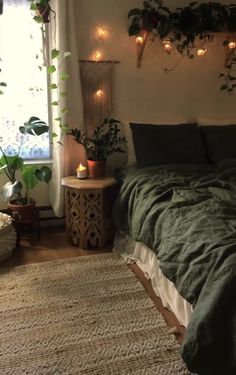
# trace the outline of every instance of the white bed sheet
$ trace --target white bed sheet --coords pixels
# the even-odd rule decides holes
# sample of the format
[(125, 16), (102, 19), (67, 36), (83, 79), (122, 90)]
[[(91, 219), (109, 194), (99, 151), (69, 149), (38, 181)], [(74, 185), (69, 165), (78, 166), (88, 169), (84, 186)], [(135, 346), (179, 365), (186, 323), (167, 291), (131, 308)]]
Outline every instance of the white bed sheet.
[(177, 291), (173, 283), (166, 278), (162, 273), (159, 266), (159, 262), (154, 252), (142, 243), (133, 241), (130, 237), (123, 233), (117, 232), (115, 237), (113, 251), (117, 252), (125, 259), (127, 263), (135, 262), (140, 268), (148, 279), (150, 279), (152, 286), (155, 292), (161, 299), (164, 306), (174, 313), (181, 325), (187, 327), (192, 311), (192, 305), (184, 299)]

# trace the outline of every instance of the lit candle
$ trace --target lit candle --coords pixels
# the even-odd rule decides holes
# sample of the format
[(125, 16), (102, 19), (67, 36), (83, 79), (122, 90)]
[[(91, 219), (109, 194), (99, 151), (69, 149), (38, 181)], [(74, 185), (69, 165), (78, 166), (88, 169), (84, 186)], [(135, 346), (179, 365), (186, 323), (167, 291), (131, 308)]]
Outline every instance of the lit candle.
[(80, 163), (78, 168), (76, 169), (77, 173), (77, 178), (80, 179), (86, 179), (87, 177), (87, 168), (85, 167)]

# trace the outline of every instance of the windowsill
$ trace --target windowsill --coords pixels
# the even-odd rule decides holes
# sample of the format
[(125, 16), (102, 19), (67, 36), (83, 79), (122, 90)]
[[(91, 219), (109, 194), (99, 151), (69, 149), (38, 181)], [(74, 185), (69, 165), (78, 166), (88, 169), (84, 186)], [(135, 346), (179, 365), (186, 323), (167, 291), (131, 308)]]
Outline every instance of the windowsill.
[(41, 164), (45, 165), (49, 164), (53, 164), (53, 163), (52, 159), (39, 159), (35, 160), (24, 160), (24, 165), (41, 165)]

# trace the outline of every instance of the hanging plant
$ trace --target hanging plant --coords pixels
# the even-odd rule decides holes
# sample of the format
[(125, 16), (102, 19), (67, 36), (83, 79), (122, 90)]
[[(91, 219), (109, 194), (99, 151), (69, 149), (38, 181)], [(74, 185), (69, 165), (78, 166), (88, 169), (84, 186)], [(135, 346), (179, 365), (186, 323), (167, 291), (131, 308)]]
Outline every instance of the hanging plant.
[(30, 6), (30, 10), (35, 12), (34, 16), (34, 20), (37, 22), (44, 23), (49, 23), (51, 19), (51, 13), (54, 13), (55, 16), (55, 13), (53, 9), (52, 9), (49, 2), (51, 1), (49, 0), (27, 0), (31, 2)]
[[(163, 5), (162, 0), (145, 0), (143, 3), (143, 8), (133, 8), (128, 13), (128, 17), (131, 21), (128, 32), (130, 36), (138, 36), (146, 33), (151, 34), (152, 40), (158, 38), (163, 42), (166, 38), (171, 44), (174, 43), (178, 52), (182, 55), (191, 59), (194, 58), (196, 52), (196, 42), (202, 47), (197, 50), (197, 54), (201, 56), (205, 54), (206, 50), (204, 47), (205, 43), (214, 41), (214, 33), (223, 31), (226, 32), (236, 32), (236, 4), (225, 5), (213, 2), (199, 4), (198, 2), (191, 2), (187, 7), (179, 7), (172, 11), (167, 7)], [(228, 75), (221, 74), (220, 76), (225, 78), (228, 83), (220, 88), (231, 93), (235, 86), (231, 82), (235, 79), (232, 75), (232, 70), (235, 65), (235, 57), (233, 55), (228, 65)], [(164, 49), (170, 54), (170, 46)]]

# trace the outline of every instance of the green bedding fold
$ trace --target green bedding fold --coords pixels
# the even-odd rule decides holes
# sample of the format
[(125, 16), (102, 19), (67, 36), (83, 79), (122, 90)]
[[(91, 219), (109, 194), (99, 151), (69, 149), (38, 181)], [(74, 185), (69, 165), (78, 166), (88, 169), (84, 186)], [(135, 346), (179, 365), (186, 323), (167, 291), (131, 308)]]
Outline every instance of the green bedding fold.
[(188, 165), (172, 165), (130, 170), (126, 171), (120, 191), (113, 210), (113, 219), (118, 229), (130, 235), (134, 240), (142, 242), (155, 252), (160, 262), (160, 267), (164, 275), (174, 283), (179, 293), (193, 305), (194, 309), (181, 350), (182, 356), (190, 370), (201, 375), (230, 375), (236, 374), (236, 163), (229, 163), (214, 171), (210, 166)]

